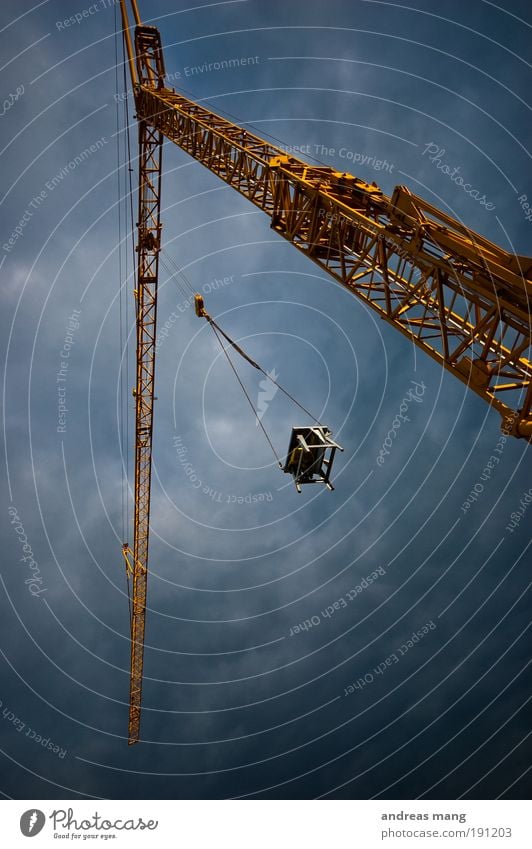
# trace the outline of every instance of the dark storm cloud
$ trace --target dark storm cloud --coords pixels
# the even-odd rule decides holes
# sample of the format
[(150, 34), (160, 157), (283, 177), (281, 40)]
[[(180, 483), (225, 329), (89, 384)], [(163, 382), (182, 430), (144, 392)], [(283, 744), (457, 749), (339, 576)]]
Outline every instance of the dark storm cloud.
[[(3, 637), (2, 748), (5, 753), (3, 791), (13, 797), (221, 798), (233, 796), (387, 798), (485, 796), (525, 797), (526, 736), (528, 587), (526, 521), (512, 533), (504, 529), (530, 485), (524, 444), (508, 439), (479, 497), (466, 512), (461, 509), (501, 439), (497, 415), (278, 237), (257, 210), (169, 143), (164, 147), (163, 230), (168, 252), (227, 332), (333, 430), (346, 451), (336, 462), (334, 492), (297, 493), (276, 465), (206, 324), (201, 325), (177, 285), (162, 269), (158, 327), (176, 314), (158, 351), (151, 543), (142, 745), (129, 750), (125, 744), (129, 667), (128, 612), (121, 543), (132, 530), (122, 524), (122, 475), (117, 397), (120, 360), (116, 113), (124, 86), (121, 69), (115, 81), (114, 9), (104, 8), (66, 27), (63, 21), (89, 7), (53, 1), (7, 29), (6, 60), (39, 43), (4, 70), (5, 96), (23, 84), (24, 92), (3, 117), (3, 244), (29, 211), (11, 250), (2, 252), (2, 337), (9, 340), (5, 402), (10, 491), (4, 499)], [(293, 147), (391, 191), (402, 182), (495, 241), (529, 254), (530, 230), (516, 196), (530, 190), (527, 105), (529, 47), (514, 19), (480, 1), (458, 10), (450, 3), (410, 12), (381, 3), (320, 3), (228, 3), (184, 13), (159, 2), (144, 10), (162, 29), (166, 61), (176, 86)], [(277, 392), (263, 419), (281, 457), (302, 414)], [(495, 214), (464, 193), (422, 152), (431, 142), (496, 206)], [(412, 381), (425, 386), (381, 468), (375, 460)], [(14, 505), (43, 580), (41, 598), (32, 596), (10, 505)], [(237, 365), (256, 403), (260, 377), (241, 361)], [(257, 62), (208, 71), (208, 65), (245, 57), (259, 57)], [(28, 727), (67, 753), (62, 758), (35, 742)], [(132, 426), (133, 343), (131, 338), (127, 398)], [(65, 431), (59, 433), (59, 386), (66, 389)], [(78, 316), (67, 358), (61, 356), (74, 309)], [(430, 621), (435, 625), (402, 654), (399, 649)], [(348, 594), (378, 568), (378, 578), (347, 601)], [(7, 4), (5, 24), (20, 13), (18, 4)], [(178, 438), (196, 477), (187, 477)], [(526, 6), (514, 3), (514, 13), (526, 17)], [(132, 302), (130, 277), (122, 294)]]

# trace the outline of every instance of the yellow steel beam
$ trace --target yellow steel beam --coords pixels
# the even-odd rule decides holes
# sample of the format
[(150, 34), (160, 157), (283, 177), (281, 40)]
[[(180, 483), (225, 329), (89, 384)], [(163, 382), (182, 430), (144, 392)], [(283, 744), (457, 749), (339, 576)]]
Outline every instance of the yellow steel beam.
[(142, 24), (136, 0), (131, 0), (131, 3), (136, 26), (141, 26)]
[[(139, 85), (135, 107), (140, 118), (150, 124), (269, 215), (272, 228), (310, 258), (502, 414), (504, 429), (515, 436), (532, 440), (532, 382), (530, 306), (532, 302), (532, 258), (513, 256), (399, 185), (390, 199), (375, 185), (324, 166), (312, 166), (168, 88)], [(502, 371), (515, 385), (512, 399), (497, 397), (497, 382)]]
[(125, 44), (132, 85), (135, 87), (138, 83), (135, 65), (135, 61), (129, 23), (127, 8), (126, 3), (122, 0), (121, 0), (120, 5), (123, 35)]

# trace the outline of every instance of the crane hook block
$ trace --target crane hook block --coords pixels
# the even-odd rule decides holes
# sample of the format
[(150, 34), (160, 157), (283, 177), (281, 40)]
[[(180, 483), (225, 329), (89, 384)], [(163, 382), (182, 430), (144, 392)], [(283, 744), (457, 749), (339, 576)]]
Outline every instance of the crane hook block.
[(293, 475), (296, 488), (300, 494), (302, 484), (322, 483), (330, 490), (335, 489), (330, 482), (333, 461), (337, 449), (343, 451), (344, 449), (331, 439), (332, 433), (327, 426), (315, 426), (313, 427), (293, 427), (286, 460), (283, 471)]
[(200, 294), (196, 294), (194, 297), (196, 315), (199, 317), (206, 317), (206, 312), (204, 306), (204, 299)]

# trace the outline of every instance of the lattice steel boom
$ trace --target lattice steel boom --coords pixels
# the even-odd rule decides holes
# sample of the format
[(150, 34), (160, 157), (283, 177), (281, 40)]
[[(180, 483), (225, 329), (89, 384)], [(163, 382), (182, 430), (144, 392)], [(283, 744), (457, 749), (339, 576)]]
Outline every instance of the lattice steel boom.
[[(158, 129), (139, 117), (139, 176), (137, 241), (136, 338), (135, 439), (134, 526), (134, 543), (132, 552), (125, 544), (124, 553), (132, 580), (130, 684), (128, 743), (133, 744), (139, 741), (141, 707), (148, 566), (153, 417), (158, 271), (160, 240), (160, 202), (162, 147), (162, 135)], [(139, 79), (152, 85), (155, 79), (151, 59), (153, 55), (153, 39), (138, 26), (135, 38), (136, 65)], [(159, 74), (165, 72), (159, 64)]]
[[(137, 625), (132, 630), (132, 679), (130, 723), (130, 743), (140, 718), (141, 677), (147, 567), (157, 263), (160, 236), (159, 215), (160, 137), (168, 138), (270, 216), (270, 226), (499, 412), (504, 431), (532, 442), (531, 320), (532, 258), (509, 253), (399, 185), (389, 198), (376, 185), (324, 166), (312, 166), (165, 86), (160, 36), (157, 28), (141, 26), (135, 0), (131, 4), (136, 20), (134, 56), (130, 38), (126, 38), (136, 109), (147, 156), (156, 170), (141, 173), (139, 228), (139, 335), (137, 389), (137, 418), (134, 566), (138, 588)], [(152, 250), (143, 245), (145, 221), (155, 240)], [(125, 0), (121, 0), (125, 34), (129, 32)], [(157, 191), (146, 191), (156, 173)], [(142, 286), (140, 270), (145, 270)]]

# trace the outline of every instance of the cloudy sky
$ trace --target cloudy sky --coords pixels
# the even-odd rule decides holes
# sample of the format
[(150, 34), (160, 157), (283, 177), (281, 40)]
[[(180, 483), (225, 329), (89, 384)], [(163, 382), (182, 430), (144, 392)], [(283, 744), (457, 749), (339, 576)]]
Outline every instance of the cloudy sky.
[[(122, 542), (132, 542), (131, 514), (134, 342), (129, 185), (124, 76), (113, 2), (6, 2), (2, 10), (2, 245), (0, 253), (5, 485), (2, 528), (1, 711), (2, 794), (9, 798), (527, 798), (530, 786), (530, 516), (530, 450), (523, 440), (500, 440), (500, 416), (270, 230), (268, 218), (171, 143), (164, 146), (163, 235), (168, 267), (181, 275), (161, 273), (157, 367), (150, 564), (141, 745), (128, 748), (129, 615)], [(388, 195), (402, 183), (510, 251), (531, 255), (532, 226), (517, 198), (532, 194), (530, 162), (531, 14), (526, 0), (497, 4), (481, 0), (413, 0), (409, 6), (372, 0), (232, 0), (210, 3), (157, 0), (141, 4), (145, 21), (161, 28), (167, 68), (175, 88), (307, 158), (376, 182)], [(334, 465), (335, 492), (307, 486), (300, 495), (279, 468), (207, 324), (198, 320), (183, 293), (183, 274), (223, 327), (333, 432), (345, 450)], [(266, 395), (263, 422), (280, 456), (286, 453), (291, 427), (312, 422), (280, 393)], [(466, 194), (423, 153), (430, 143), (487, 199), (485, 204)], [(242, 360), (237, 367), (255, 404), (261, 399), (260, 375)], [(409, 409), (383, 465), (375, 461), (403, 404)], [(131, 97), (128, 106), (132, 168), (136, 167), (136, 132)]]

